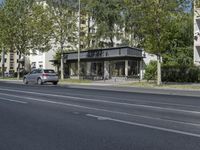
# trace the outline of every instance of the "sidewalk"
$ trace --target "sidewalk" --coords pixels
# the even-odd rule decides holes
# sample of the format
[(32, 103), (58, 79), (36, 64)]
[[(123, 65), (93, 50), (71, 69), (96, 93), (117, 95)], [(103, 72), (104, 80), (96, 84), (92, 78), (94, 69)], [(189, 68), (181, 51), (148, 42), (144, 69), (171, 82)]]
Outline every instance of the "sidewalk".
[[(97, 81), (99, 82), (85, 83), (64, 83), (62, 82), (57, 86), (62, 87), (71, 88), (82, 89), (101, 90), (113, 91), (126, 92), (138, 93), (151, 94), (156, 94), (171, 95), (196, 97), (200, 97), (200, 89), (187, 89), (169, 88), (164, 86), (158, 87), (146, 87), (127, 85), (131, 82), (126, 82), (128, 84), (125, 84), (125, 82), (107, 82), (101, 81), (102, 82)], [(23, 84), (22, 80), (10, 80), (0, 79), (0, 83), (2, 82), (6, 83), (19, 84)], [(187, 84), (185, 85), (200, 86), (199, 84)], [(131, 83), (133, 82), (132, 80)]]

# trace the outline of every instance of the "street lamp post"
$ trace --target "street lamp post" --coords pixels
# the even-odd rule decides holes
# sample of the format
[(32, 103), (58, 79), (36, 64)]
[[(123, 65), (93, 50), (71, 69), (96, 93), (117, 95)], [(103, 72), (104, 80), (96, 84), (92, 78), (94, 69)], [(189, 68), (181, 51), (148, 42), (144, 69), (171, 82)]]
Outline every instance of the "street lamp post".
[(78, 17), (79, 18), (78, 23), (78, 78), (80, 81), (80, 41), (81, 43), (80, 38), (80, 34), (81, 20), (81, 4), (80, 0), (79, 0), (79, 4)]

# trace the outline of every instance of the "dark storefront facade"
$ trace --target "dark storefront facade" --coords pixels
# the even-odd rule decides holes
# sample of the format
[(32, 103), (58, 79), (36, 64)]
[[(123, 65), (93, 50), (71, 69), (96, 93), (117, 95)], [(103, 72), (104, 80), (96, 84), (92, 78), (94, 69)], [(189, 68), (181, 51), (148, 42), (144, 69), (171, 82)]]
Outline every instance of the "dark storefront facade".
[[(124, 79), (129, 78), (142, 78), (143, 62), (142, 50), (140, 49), (128, 47), (116, 47), (118, 48), (98, 49), (90, 50), (86, 51), (82, 51), (80, 54), (80, 61), (81, 59), (80, 68), (80, 76), (85, 79), (101, 80), (105, 79), (120, 78)], [(71, 78), (76, 78), (77, 76), (78, 70), (78, 66), (77, 61), (78, 55), (75, 51), (71, 53), (67, 53), (64, 55), (64, 59), (66, 67), (65, 71), (67, 75)]]

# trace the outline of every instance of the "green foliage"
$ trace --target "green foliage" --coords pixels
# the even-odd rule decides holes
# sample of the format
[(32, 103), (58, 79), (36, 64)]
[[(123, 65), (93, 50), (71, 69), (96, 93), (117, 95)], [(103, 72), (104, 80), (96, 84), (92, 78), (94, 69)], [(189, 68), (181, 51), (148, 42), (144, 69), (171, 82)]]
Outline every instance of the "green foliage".
[(142, 14), (140, 7), (141, 7), (141, 2), (139, 1), (128, 0), (124, 0), (121, 5), (122, 6), (122, 10), (123, 14), (122, 16), (123, 26), (125, 34), (122, 38), (124, 46), (125, 45), (129, 45), (133, 47), (141, 47), (142, 43), (142, 41), (144, 37), (141, 33), (142, 26), (140, 26), (140, 25)]
[[(41, 6), (36, 2), (32, 0), (6, 0), (4, 4), (2, 9), (3, 19), (4, 21), (0, 23), (1, 24), (0, 26), (4, 27), (2, 36), (3, 34), (3, 39), (1, 40), (1, 44), (2, 46), (7, 48), (7, 50), (11, 51), (18, 52), (19, 56), (19, 61), (23, 55), (27, 55), (31, 52), (30, 51), (34, 52), (35, 50), (44, 51), (48, 51), (51, 47), (50, 43), (51, 35), (51, 29), (52, 23), (48, 20), (50, 20), (48, 15), (46, 12), (45, 7)], [(20, 63), (18, 63), (18, 77), (19, 79), (20, 67)]]
[(176, 18), (171, 25), (170, 31), (171, 33), (169, 39), (170, 42), (168, 48), (167, 47), (167, 52), (175, 48), (185, 47), (189, 47), (193, 46), (193, 14), (192, 12), (188, 13), (185, 13), (183, 12), (176, 15)]
[[(127, 45), (145, 48), (146, 51), (150, 52), (162, 57), (163, 63), (162, 68), (168, 70), (167, 68), (174, 68), (170, 71), (174, 72), (173, 69), (178, 70), (187, 74), (188, 70), (183, 69), (193, 67), (192, 55), (193, 37), (193, 13), (184, 11), (188, 4), (189, 0), (144, 0), (140, 1), (128, 0), (81, 0), (81, 17), (87, 21), (91, 19), (94, 21), (94, 25), (88, 25), (88, 30), (86, 34), (81, 35), (81, 44), (86, 43), (89, 47), (90, 43), (94, 43), (93, 47), (113, 47), (115, 38), (122, 41), (122, 45)], [(4, 5), (0, 6), (0, 50), (5, 47), (7, 51), (11, 50), (18, 51), (20, 55), (25, 55), (29, 54), (30, 50), (34, 51), (38, 50), (43, 52), (49, 50), (53, 42), (58, 45), (57, 50), (56, 60), (61, 60), (60, 54), (66, 50), (75, 50), (78, 42), (77, 25), (78, 18), (77, 13), (77, 8), (78, 0), (48, 0), (46, 1), (48, 5), (44, 5), (44, 1), (40, 0), (37, 0), (37, 4), (34, 0), (6, 0)], [(151, 63), (147, 68), (146, 75), (146, 79), (155, 79), (156, 76), (155, 63)], [(163, 80), (172, 80), (172, 78), (165, 76), (165, 71), (163, 71)], [(95, 29), (95, 33), (90, 33), (90, 29)], [(176, 77), (181, 76), (179, 73)]]
[(30, 39), (32, 46), (32, 51), (39, 50), (40, 52), (44, 52), (50, 50), (51, 48), (51, 41), (53, 29), (53, 22), (50, 17), (48, 11), (48, 6), (45, 6), (42, 4), (33, 3), (32, 7), (31, 8), (31, 15), (32, 16), (28, 17), (28, 23), (30, 30), (31, 35), (32, 33), (31, 41)]
[[(119, 37), (120, 35), (119, 36), (120, 27), (122, 26), (121, 17), (122, 19), (121, 6), (121, 1), (119, 0), (86, 0), (85, 3), (87, 12), (91, 15), (95, 23), (95, 25), (97, 30), (95, 34), (95, 38), (98, 42), (97, 43), (98, 46), (102, 47), (106, 46), (107, 47), (113, 47), (114, 45), (114, 37)], [(98, 45), (100, 41), (101, 40), (106, 40), (110, 41), (106, 44), (106, 42), (102, 45)]]
[(0, 5), (0, 21), (1, 19), (0, 24), (0, 54), (3, 48), (5, 48), (7, 41), (8, 28), (7, 27), (8, 25), (7, 20), (5, 16), (6, 16), (3, 5)]
[(193, 48), (191, 47), (184, 47), (182, 48), (175, 48), (171, 51), (169, 51), (163, 55), (163, 65), (166, 66), (178, 66), (179, 68), (183, 67), (182, 68), (188, 67), (193, 65)]
[[(189, 56), (189, 59), (186, 61), (182, 63), (178, 60), (182, 60), (179, 58), (178, 57), (177, 61), (172, 61), (171, 63), (165, 64), (162, 65), (162, 81), (165, 82), (200, 82), (200, 68), (190, 63), (184, 63), (188, 61), (188, 60), (191, 61)], [(155, 80), (156, 78), (156, 72), (157, 66), (156, 61), (153, 61), (146, 67), (145, 72), (145, 76), (144, 74), (145, 79), (149, 81), (150, 80)]]
[(53, 25), (49, 21), (48, 15), (46, 13), (45, 8), (37, 4), (30, 0), (6, 0), (5, 3), (3, 10), (4, 11), (5, 25), (6, 25), (5, 30), (7, 31), (5, 36), (6, 40), (6, 44), (8, 48), (14, 50), (18, 51), (20, 55), (25, 55), (29, 54), (30, 50), (38, 50), (45, 51), (49, 50), (50, 46), (51, 30), (51, 25)]
[(168, 82), (199, 82), (200, 80), (200, 68), (193, 65), (193, 48), (191, 47), (186, 47), (182, 48), (177, 48), (172, 51), (167, 53), (164, 55), (163, 56), (163, 60), (164, 60), (162, 68), (162, 77), (163, 81)]
[(194, 0), (195, 2), (195, 6), (198, 8), (200, 8), (200, 0)]
[(163, 64), (162, 69), (163, 69), (162, 73), (162, 77), (163, 81), (178, 82), (198, 82), (199, 80), (199, 68), (194, 66), (193, 63), (193, 14), (191, 13), (180, 13), (177, 18), (171, 26), (171, 30), (172, 34), (170, 36), (170, 44), (167, 51), (163, 54)]
[(147, 81), (151, 80), (155, 80), (156, 79), (157, 69), (157, 62), (155, 61), (151, 61), (147, 67), (146, 65), (144, 77)]
[(144, 46), (146, 50), (153, 54), (160, 55), (166, 51), (170, 43), (170, 35), (174, 33), (171, 32), (171, 26), (177, 18), (177, 16), (176, 16), (178, 13), (184, 11), (179, 6), (183, 3), (179, 3), (179, 1), (166, 0), (161, 1), (159, 0), (144, 0), (142, 4), (141, 5), (141, 9), (144, 10), (142, 17), (142, 21), (140, 22), (142, 26), (143, 27), (142, 32), (144, 35)]
[[(143, 33), (144, 37), (144, 43), (143, 43), (146, 50), (151, 53), (156, 54), (158, 57), (158, 64), (161, 60), (161, 58), (167, 51), (171, 54), (176, 54), (179, 52), (173, 50), (180, 49), (185, 44), (190, 44), (190, 42), (193, 38), (191, 36), (191, 29), (187, 29), (189, 28), (191, 24), (183, 21), (184, 16), (186, 16), (186, 13), (184, 11), (187, 6), (187, 4), (188, 0), (179, 0), (175, 1), (167, 0), (159, 1), (161, 0), (144, 0), (141, 4), (141, 9), (145, 11), (143, 12), (140, 23), (143, 28), (141, 31)], [(160, 73), (161, 68), (159, 67), (158, 66), (157, 75), (157, 83), (160, 84), (160, 80), (161, 72)], [(184, 60), (186, 64), (190, 60), (186, 59), (184, 59), (181, 54), (180, 58)], [(179, 63), (177, 62), (181, 60), (176, 59), (173, 63)], [(168, 56), (168, 60), (173, 58), (169, 57)], [(191, 37), (190, 41), (187, 37)], [(164, 61), (166, 61), (167, 60), (165, 56)], [(187, 32), (186, 36), (184, 33)]]
[(190, 66), (186, 68), (181, 68), (177, 66), (163, 66), (162, 72), (163, 76), (163, 81), (168, 82), (200, 82), (200, 68), (196, 66)]
[[(77, 35), (76, 30), (77, 32), (77, 28), (76, 21), (77, 23), (76, 9), (75, 9), (70, 1), (60, 1), (48, 0), (47, 3), (49, 6), (48, 12), (51, 17), (51, 19), (53, 23), (53, 39), (55, 40), (55, 44), (58, 44), (59, 46), (59, 50), (60, 48), (62, 52), (65, 49), (73, 50), (76, 49), (77, 41)], [(70, 43), (67, 42), (70, 40)]]

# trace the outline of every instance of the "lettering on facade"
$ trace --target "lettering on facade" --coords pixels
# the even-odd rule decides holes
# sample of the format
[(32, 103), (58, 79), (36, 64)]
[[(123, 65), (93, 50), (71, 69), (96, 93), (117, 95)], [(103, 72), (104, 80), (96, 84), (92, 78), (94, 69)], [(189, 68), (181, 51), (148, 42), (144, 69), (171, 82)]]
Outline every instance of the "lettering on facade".
[(104, 51), (89, 51), (87, 55), (87, 57), (91, 58), (95, 58), (104, 57)]

